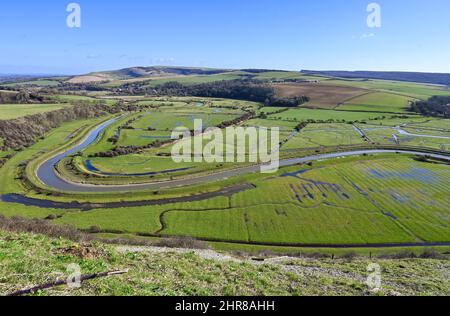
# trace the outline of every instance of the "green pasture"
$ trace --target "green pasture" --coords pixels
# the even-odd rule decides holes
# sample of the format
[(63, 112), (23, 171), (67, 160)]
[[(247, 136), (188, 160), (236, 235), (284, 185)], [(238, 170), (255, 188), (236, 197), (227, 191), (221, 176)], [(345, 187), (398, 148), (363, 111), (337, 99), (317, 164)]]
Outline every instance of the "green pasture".
[(180, 113), (172, 113), (164, 111), (160, 112), (147, 112), (143, 117), (134, 122), (132, 126), (137, 129), (152, 129), (160, 131), (166, 131), (171, 132), (178, 127), (184, 127), (190, 130), (194, 129), (194, 120), (202, 120), (204, 128), (216, 126), (223, 122), (230, 121), (239, 117), (241, 115), (215, 114), (210, 114), (196, 113), (192, 114)]
[(85, 229), (95, 225), (103, 231), (114, 231), (126, 234), (139, 234), (186, 235), (211, 240), (250, 243), (287, 244), (355, 244), (436, 242), (449, 241), (448, 212), (446, 205), (450, 202), (448, 195), (450, 174), (447, 166), (418, 162), (407, 156), (382, 155), (371, 157), (357, 157), (317, 162), (311, 167), (302, 166), (285, 168), (275, 176), (255, 178), (252, 182), (257, 188), (236, 194), (229, 199), (225, 197), (196, 202), (147, 207), (95, 210), (88, 212), (68, 212), (58, 219), (58, 223), (66, 223)]
[[(139, 173), (160, 172), (168, 170), (187, 168), (198, 169), (202, 167), (203, 164), (182, 162), (183, 163), (175, 163), (171, 157), (165, 157), (151, 156), (147, 154), (133, 154), (125, 156), (120, 156), (112, 158), (89, 158), (93, 166), (95, 167), (103, 172), (127, 174)], [(75, 163), (82, 163), (79, 159)], [(207, 166), (203, 166), (205, 170)]]
[(371, 93), (353, 99), (349, 101), (338, 107), (339, 110), (362, 111), (384, 112), (403, 113), (407, 113), (410, 103), (414, 101), (414, 99), (400, 95), (393, 94), (389, 93)]
[(309, 124), (292, 138), (282, 147), (283, 149), (306, 148), (323, 147), (341, 145), (357, 145), (364, 144), (365, 141), (352, 125), (348, 124)]
[(419, 128), (402, 128), (400, 129), (410, 133), (412, 135), (405, 135), (401, 133), (398, 128), (387, 126), (365, 125), (360, 125), (360, 127), (372, 142), (382, 144), (395, 144), (427, 148), (432, 148), (442, 150), (450, 150), (450, 136), (448, 132), (422, 130)]
[(286, 112), (270, 115), (267, 117), (272, 120), (279, 120), (299, 122), (311, 120), (322, 121), (326, 121), (330, 120), (351, 122), (356, 121), (372, 120), (383, 117), (387, 116), (386, 114), (363, 112), (339, 111), (332, 110), (316, 109), (299, 108), (295, 109), (291, 109)]
[(284, 71), (286, 72), (280, 71), (267, 71), (269, 72), (265, 72), (259, 73), (254, 75), (254, 79), (259, 80), (271, 80), (275, 81), (280, 80), (300, 80), (321, 81), (326, 79), (323, 77), (307, 75), (298, 72)]
[(120, 133), (120, 137), (117, 143), (118, 146), (145, 146), (156, 142), (157, 141), (166, 141), (171, 139), (171, 133), (167, 131), (156, 131), (138, 130), (134, 130), (122, 129)]
[(25, 116), (54, 111), (59, 110), (67, 106), (63, 104), (0, 104), (0, 120), (7, 120), (19, 118)]

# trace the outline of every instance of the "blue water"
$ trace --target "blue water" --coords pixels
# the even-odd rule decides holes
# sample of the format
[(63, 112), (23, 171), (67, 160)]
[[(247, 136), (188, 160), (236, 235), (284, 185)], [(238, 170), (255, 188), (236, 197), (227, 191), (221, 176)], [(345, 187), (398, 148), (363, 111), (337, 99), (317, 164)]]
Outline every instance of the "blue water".
[(307, 169), (306, 170), (302, 170), (290, 173), (286, 173), (280, 176), (283, 177), (298, 177), (298, 176), (306, 173), (312, 170)]
[(56, 174), (55, 167), (61, 160), (86, 148), (90, 145), (95, 142), (103, 130), (118, 120), (117, 118), (106, 121), (97, 127), (77, 146), (47, 161), (39, 167), (38, 171), (37, 171), (39, 179), (45, 184), (51, 187), (56, 187), (63, 190), (73, 187), (68, 183), (59, 178)]
[(369, 170), (369, 173), (373, 176), (378, 179), (387, 179), (385, 180), (393, 179), (412, 180), (422, 182), (428, 184), (433, 184), (439, 181), (438, 176), (434, 172), (424, 168), (414, 167), (406, 171), (383, 171), (374, 169)]

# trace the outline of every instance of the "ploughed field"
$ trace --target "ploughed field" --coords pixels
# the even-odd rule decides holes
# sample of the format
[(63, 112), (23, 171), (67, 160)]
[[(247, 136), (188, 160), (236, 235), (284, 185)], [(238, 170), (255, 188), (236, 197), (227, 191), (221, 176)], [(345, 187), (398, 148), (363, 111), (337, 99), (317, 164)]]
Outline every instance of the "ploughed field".
[[(227, 125), (233, 122), (242, 127), (277, 127), (280, 131), (280, 159), (308, 156), (337, 151), (382, 148), (414, 148), (448, 153), (450, 146), (450, 120), (421, 116), (407, 111), (410, 102), (445, 92), (432, 86), (374, 80), (366, 81), (308, 78), (312, 82), (276, 84), (281, 96), (308, 95), (312, 100), (299, 108), (274, 108), (247, 101), (186, 97), (98, 96), (54, 96), (62, 103), (51, 106), (70, 106), (70, 102), (100, 100), (112, 105), (119, 101), (137, 106), (134, 111), (65, 123), (51, 131), (34, 145), (17, 152), (0, 152), (0, 159), (8, 156), (0, 170), (0, 195), (17, 194), (37, 199), (69, 203), (73, 201), (95, 203), (90, 209), (34, 207), (15, 203), (0, 202), (0, 215), (48, 219), (60, 224), (67, 224), (106, 237), (138, 238), (153, 239), (168, 236), (190, 236), (207, 241), (218, 247), (242, 248), (247, 247), (294, 247), (381, 246), (394, 244), (400, 246), (444, 244), (450, 247), (450, 170), (447, 163), (436, 161), (424, 161), (408, 155), (384, 154), (325, 160), (281, 169), (275, 174), (251, 174), (189, 187), (177, 187), (156, 191), (76, 194), (49, 190), (37, 179), (36, 170), (51, 152), (81, 141), (92, 128), (113, 117), (117, 118), (89, 147), (62, 160), (57, 167), (59, 175), (71, 181), (92, 184), (123, 184), (146, 183), (200, 176), (243, 166), (237, 163), (174, 162), (169, 155), (177, 142), (171, 139), (172, 131), (180, 126), (193, 130), (195, 120), (202, 120), (204, 128)], [(30, 114), (15, 104), (8, 113), (0, 108), (0, 119), (16, 118)], [(196, 196), (238, 185), (249, 185), (244, 189), (195, 200)], [(273, 72), (263, 75), (269, 80), (298, 79), (302, 77)], [(223, 148), (248, 150), (250, 144), (237, 144), (224, 139)], [(127, 206), (126, 201), (162, 200), (150, 206)], [(180, 77), (179, 81), (208, 81), (213, 79), (206, 77)], [(174, 203), (166, 198), (190, 197), (190, 201)], [(34, 105), (33, 111), (46, 111), (45, 106)], [(120, 202), (112, 207), (104, 206), (109, 202)], [(118, 148), (129, 150), (116, 154)]]

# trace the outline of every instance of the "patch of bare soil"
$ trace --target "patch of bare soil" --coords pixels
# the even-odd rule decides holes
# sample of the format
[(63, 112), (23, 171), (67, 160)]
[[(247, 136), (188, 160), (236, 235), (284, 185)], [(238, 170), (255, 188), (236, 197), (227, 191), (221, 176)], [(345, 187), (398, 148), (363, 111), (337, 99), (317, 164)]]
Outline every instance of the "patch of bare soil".
[(322, 83), (299, 83), (297, 84), (279, 84), (275, 85), (275, 89), (279, 97), (288, 98), (299, 96), (308, 96), (311, 100), (305, 105), (313, 107), (333, 108), (345, 102), (350, 99), (366, 94), (371, 91), (359, 88), (329, 85)]
[(104, 256), (104, 252), (100, 249), (90, 244), (80, 244), (78, 245), (65, 248), (59, 249), (55, 252), (59, 255), (65, 255), (70, 256), (77, 257), (81, 259), (95, 259)]
[(70, 79), (66, 82), (73, 84), (95, 83), (96, 83), (108, 81), (110, 80), (107, 77), (98, 75), (87, 75), (83, 76), (77, 76)]

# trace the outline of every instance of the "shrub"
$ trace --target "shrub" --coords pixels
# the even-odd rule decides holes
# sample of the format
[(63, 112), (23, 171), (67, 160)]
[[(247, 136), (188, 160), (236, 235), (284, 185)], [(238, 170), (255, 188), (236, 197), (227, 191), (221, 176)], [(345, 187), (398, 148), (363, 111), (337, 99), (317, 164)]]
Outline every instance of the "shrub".
[(28, 219), (20, 217), (16, 217), (8, 218), (0, 215), (0, 229), (7, 231), (14, 232), (23, 232), (39, 234), (45, 235), (50, 237), (61, 238), (65, 238), (74, 241), (83, 242), (92, 240), (92, 237), (87, 234), (83, 233), (79, 231), (75, 228), (71, 226), (65, 225), (56, 225), (46, 220), (36, 219)]
[(207, 249), (209, 248), (207, 244), (205, 242), (195, 239), (191, 237), (183, 237), (182, 236), (178, 237), (164, 238), (156, 242), (154, 245), (158, 247), (178, 248), (189, 249)]

